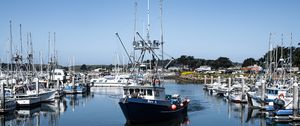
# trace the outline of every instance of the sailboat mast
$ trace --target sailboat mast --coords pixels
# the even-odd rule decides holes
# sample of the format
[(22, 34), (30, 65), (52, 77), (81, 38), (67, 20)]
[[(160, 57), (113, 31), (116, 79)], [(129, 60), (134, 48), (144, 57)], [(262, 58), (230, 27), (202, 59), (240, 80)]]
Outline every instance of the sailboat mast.
[(281, 57), (279, 57), (283, 59), (283, 34), (282, 32), (281, 39)]
[(13, 52), (12, 44), (13, 42), (12, 37), (13, 39), (12, 32), (12, 22), (10, 19), (10, 69), (9, 70), (13, 71), (13, 53), (12, 50)]
[(289, 67), (290, 72), (289, 73), (291, 79), (292, 73), (291, 75), (292, 69), (292, 60), (293, 62), (292, 57), (292, 47), (293, 41), (292, 43), (293, 37), (292, 39), (292, 34), (291, 32), (291, 37), (290, 50), (290, 56), (289, 54), (290, 61), (289, 65), (290, 69)]
[(272, 33), (270, 33), (269, 38), (269, 61), (267, 63), (269, 64), (267, 65), (269, 69), (269, 80), (271, 78), (272, 70), (272, 66), (271, 68), (272, 62), (272, 54), (271, 43), (271, 39)]
[(54, 31), (53, 36), (53, 54), (54, 52), (53, 56), (54, 54), (53, 58), (55, 59), (53, 59), (54, 65), (55, 68), (57, 65), (57, 58), (55, 46), (56, 46), (56, 34)]
[[(20, 23), (20, 53), (22, 59), (23, 52), (22, 41), (22, 25)], [(21, 63), (23, 60), (21, 59)]]

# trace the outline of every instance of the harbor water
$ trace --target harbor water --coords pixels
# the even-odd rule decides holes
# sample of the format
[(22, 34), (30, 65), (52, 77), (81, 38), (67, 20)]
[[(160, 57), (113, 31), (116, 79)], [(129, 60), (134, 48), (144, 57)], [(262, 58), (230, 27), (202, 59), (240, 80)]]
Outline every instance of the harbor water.
[(219, 126), (223, 125), (234, 126), (256, 126), (279, 125), (291, 125), (289, 124), (276, 124), (268, 123), (267, 119), (262, 115), (260, 111), (248, 109), (247, 104), (239, 104), (228, 102), (225, 98), (218, 96), (214, 96), (203, 90), (203, 85), (199, 84), (178, 84), (174, 81), (170, 81), (165, 84), (166, 89), (166, 93), (171, 94), (177, 93), (184, 97), (188, 97), (191, 101), (188, 110), (188, 116), (164, 122), (148, 124), (128, 124), (118, 104), (119, 99), (122, 97), (122, 87), (92, 87), (91, 92), (87, 94), (67, 95), (60, 99), (50, 103), (43, 103), (39, 106), (29, 109), (19, 109), (14, 113), (4, 115), (6, 116), (1, 116), (1, 125), (4, 126), (60, 126), (80, 126), (84, 125), (93, 126), (137, 126), (141, 125), (142, 126), (149, 125), (153, 126), (157, 125), (166, 126), (195, 126), (206, 125)]

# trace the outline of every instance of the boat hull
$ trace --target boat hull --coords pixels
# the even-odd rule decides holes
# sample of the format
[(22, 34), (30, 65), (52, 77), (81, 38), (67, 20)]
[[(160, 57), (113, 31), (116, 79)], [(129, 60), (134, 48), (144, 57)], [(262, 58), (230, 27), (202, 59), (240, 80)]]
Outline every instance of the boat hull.
[(21, 96), (23, 95), (16, 96), (16, 99), (18, 106), (23, 107), (29, 107), (34, 106), (42, 102), (47, 102), (54, 101), (55, 93), (57, 91), (53, 90), (51, 90), (49, 91), (41, 92), (40, 94), (36, 95), (25, 95)]
[(187, 103), (182, 107), (180, 107), (174, 110), (172, 110), (171, 105), (169, 101), (157, 100), (151, 100), (135, 98), (129, 98), (127, 99), (121, 99), (119, 103), (119, 104), (126, 119), (129, 123), (140, 123), (153, 122), (157, 122), (177, 118), (180, 116), (186, 116), (187, 114)]

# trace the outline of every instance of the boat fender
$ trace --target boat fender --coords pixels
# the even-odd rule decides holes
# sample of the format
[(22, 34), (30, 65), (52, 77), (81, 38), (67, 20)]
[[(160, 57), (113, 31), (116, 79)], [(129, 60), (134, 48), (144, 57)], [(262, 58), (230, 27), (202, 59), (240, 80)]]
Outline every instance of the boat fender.
[(154, 82), (155, 84), (159, 85), (160, 84), (160, 80), (159, 79), (155, 79)]
[(172, 110), (174, 110), (178, 107), (174, 104), (171, 105)]
[(190, 99), (186, 98), (186, 100), (189, 104), (190, 100)]

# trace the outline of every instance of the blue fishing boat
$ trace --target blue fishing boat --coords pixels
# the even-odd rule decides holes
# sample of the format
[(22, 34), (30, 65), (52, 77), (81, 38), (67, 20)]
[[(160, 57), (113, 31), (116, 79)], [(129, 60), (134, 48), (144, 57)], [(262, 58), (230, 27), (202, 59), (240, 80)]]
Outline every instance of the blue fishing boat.
[[(181, 116), (187, 115), (187, 108), (189, 104), (189, 99), (186, 98), (182, 99), (178, 94), (170, 95), (165, 95), (165, 88), (163, 85), (160, 71), (158, 65), (160, 65), (161, 71), (169, 65), (171, 61), (165, 65), (160, 62), (160, 58), (155, 51), (159, 50), (162, 45), (163, 47), (163, 37), (161, 37), (161, 42), (158, 40), (150, 40), (150, 35), (149, 31), (150, 27), (149, 20), (149, 12), (148, 15), (148, 21), (147, 36), (145, 40), (137, 31), (136, 33), (140, 40), (136, 40), (134, 37), (133, 45), (134, 51), (140, 56), (134, 55), (139, 58), (132, 57), (129, 55), (118, 33), (116, 35), (120, 41), (133, 67), (132, 76), (128, 81), (133, 82), (123, 86), (124, 93), (122, 98), (120, 99), (119, 104), (126, 119), (130, 123), (136, 123), (157, 122), (175, 119)], [(147, 64), (145, 58), (151, 58)], [(149, 4), (150, 1), (148, 0), (148, 13), (150, 9)], [(163, 53), (163, 48), (162, 46), (161, 50)], [(144, 75), (139, 77), (138, 75)]]
[(85, 85), (80, 83), (75, 83), (77, 84), (67, 84), (64, 88), (64, 92), (67, 94), (77, 94), (77, 93), (81, 94), (86, 92), (87, 90), (86, 86)]
[(124, 91), (124, 97), (120, 99), (119, 104), (128, 122), (133, 123), (137, 123), (154, 122), (163, 121), (171, 119), (177, 118), (180, 116), (187, 115), (187, 108), (189, 103), (189, 99), (182, 99), (178, 94), (170, 95), (165, 95), (165, 88), (161, 86), (151, 85), (136, 85), (132, 86), (127, 86), (123, 87)]

